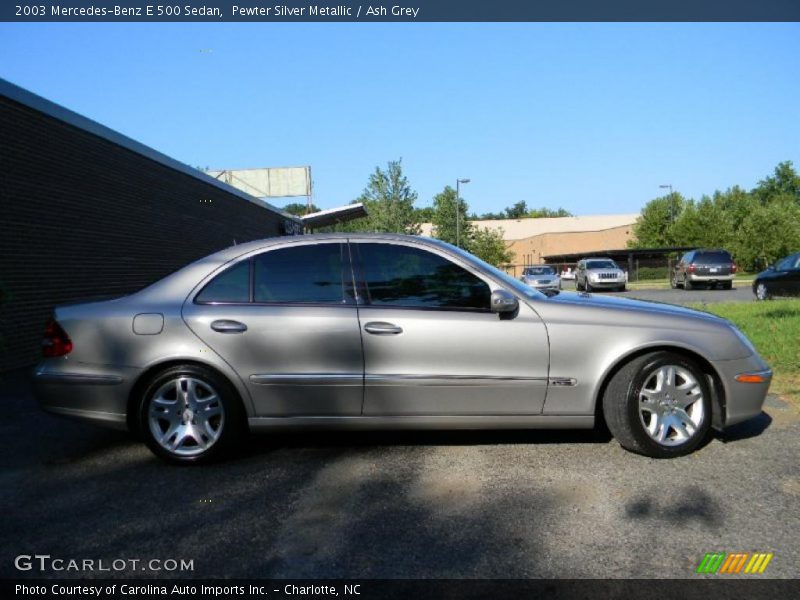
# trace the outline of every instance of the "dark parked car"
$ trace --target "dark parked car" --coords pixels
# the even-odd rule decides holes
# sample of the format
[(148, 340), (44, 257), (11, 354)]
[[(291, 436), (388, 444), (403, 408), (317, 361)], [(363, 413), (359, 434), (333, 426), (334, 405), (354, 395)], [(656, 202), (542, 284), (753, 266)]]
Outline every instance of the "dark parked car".
[(766, 300), (773, 296), (800, 296), (800, 253), (796, 253), (780, 260), (766, 270), (758, 274), (753, 282), (753, 291), (758, 300)]
[(686, 252), (676, 265), (671, 277), (670, 283), (672, 288), (681, 287), (688, 291), (700, 285), (711, 287), (720, 287), (724, 289), (732, 289), (733, 280), (737, 271), (737, 267), (731, 255), (728, 251), (720, 249), (699, 249)]

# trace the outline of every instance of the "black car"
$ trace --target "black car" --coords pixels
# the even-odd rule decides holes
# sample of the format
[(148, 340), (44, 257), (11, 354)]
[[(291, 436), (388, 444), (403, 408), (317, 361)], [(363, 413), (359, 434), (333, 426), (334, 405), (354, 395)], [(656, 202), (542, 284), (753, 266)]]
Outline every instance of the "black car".
[(795, 253), (778, 261), (772, 266), (757, 275), (753, 282), (753, 291), (758, 300), (766, 300), (773, 296), (800, 296), (800, 253)]

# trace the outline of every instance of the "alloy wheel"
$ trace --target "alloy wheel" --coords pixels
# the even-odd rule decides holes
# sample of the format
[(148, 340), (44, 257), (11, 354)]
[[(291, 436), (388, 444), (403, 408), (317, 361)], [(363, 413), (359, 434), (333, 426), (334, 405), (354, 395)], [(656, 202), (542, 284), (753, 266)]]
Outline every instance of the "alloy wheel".
[(767, 287), (764, 283), (759, 282), (756, 287), (756, 295), (757, 299), (763, 301), (768, 299), (769, 295)]
[(675, 446), (683, 444), (695, 437), (702, 427), (705, 417), (703, 388), (693, 374), (685, 368), (677, 365), (665, 365), (659, 367), (649, 374), (639, 393), (638, 405), (640, 421), (647, 435), (658, 444), (665, 446)]
[(159, 446), (171, 454), (181, 457), (190, 457), (199, 455), (205, 452), (216, 443), (222, 433), (225, 423), (225, 410), (219, 393), (208, 383), (194, 377), (178, 376), (162, 384), (150, 398), (148, 410), (148, 425), (153, 438)]

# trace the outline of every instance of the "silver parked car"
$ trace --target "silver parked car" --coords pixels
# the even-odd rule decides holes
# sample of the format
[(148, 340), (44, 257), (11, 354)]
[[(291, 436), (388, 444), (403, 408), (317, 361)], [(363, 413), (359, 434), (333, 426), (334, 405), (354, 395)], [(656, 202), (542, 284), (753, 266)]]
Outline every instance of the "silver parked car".
[(627, 277), (625, 273), (612, 259), (606, 258), (586, 258), (578, 262), (576, 268), (576, 289), (591, 292), (598, 289), (611, 289), (619, 291), (624, 291), (626, 287)]
[(548, 265), (536, 265), (538, 266), (525, 267), (522, 276), (521, 281), (531, 287), (540, 291), (545, 291), (552, 292), (561, 290), (561, 279), (554, 266)]
[(58, 307), (45, 333), (43, 359), (33, 374), (40, 405), (50, 412), (140, 433), (157, 456), (179, 462), (201, 462), (234, 447), (246, 432), (290, 428), (592, 428), (599, 413), (623, 447), (652, 457), (671, 457), (694, 451), (713, 427), (720, 429), (760, 414), (772, 373), (743, 334), (726, 320), (705, 313), (669, 305), (568, 293), (547, 297), (462, 250), (436, 240), (395, 235), (331, 234), (269, 239), (231, 247), (189, 265), (137, 293), (115, 300)]

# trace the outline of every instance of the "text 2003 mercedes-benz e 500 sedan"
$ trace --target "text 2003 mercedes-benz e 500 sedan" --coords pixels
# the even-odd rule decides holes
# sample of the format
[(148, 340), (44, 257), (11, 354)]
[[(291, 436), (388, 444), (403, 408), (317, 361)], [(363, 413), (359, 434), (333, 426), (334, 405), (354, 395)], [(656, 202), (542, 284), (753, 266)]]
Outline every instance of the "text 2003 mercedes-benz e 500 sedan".
[(655, 458), (688, 454), (701, 443), (711, 427), (722, 428), (760, 414), (772, 373), (745, 336), (726, 320), (700, 312), (668, 305), (571, 293), (547, 297), (462, 250), (435, 240), (395, 235), (336, 235), (276, 238), (234, 246), (196, 262), (133, 295), (119, 299), (57, 308), (44, 340), (44, 359), (35, 370), (35, 387), (42, 406), (52, 412), (140, 432), (153, 452), (164, 458), (187, 463), (207, 459), (233, 446), (248, 431), (284, 428), (592, 428), (600, 411), (613, 435), (626, 448)]

